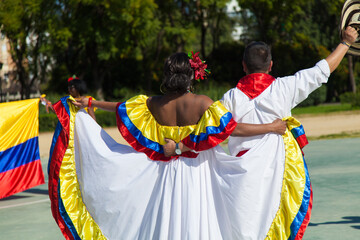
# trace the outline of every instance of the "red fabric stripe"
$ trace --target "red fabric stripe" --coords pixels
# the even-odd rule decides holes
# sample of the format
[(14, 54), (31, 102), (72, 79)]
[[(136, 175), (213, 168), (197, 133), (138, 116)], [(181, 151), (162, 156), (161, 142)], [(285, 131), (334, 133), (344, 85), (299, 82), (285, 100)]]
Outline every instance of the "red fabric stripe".
[(296, 236), (294, 240), (300, 240), (302, 239), (306, 229), (310, 221), (312, 208), (313, 200), (313, 196), (312, 187), (310, 184), (310, 190), (311, 190), (309, 203), (308, 210), (304, 219), (301, 226), (300, 227)]
[(245, 153), (249, 151), (250, 150), (243, 150), (239, 152), (236, 156), (236, 157), (240, 157), (245, 154)]
[(307, 138), (305, 134), (298, 136), (296, 139), (301, 149), (307, 145), (308, 143), (308, 142)]
[[(176, 158), (180, 156), (191, 158), (196, 158), (198, 154), (190, 151), (184, 153), (178, 156), (167, 157), (163, 154), (155, 151), (146, 147), (139, 143), (135, 137), (131, 134), (125, 125), (122, 121), (117, 111), (116, 113), (117, 123), (118, 129), (125, 140), (137, 151), (145, 153), (151, 160), (160, 161), (168, 161), (174, 158)], [(118, 108), (121, 103), (117, 103), (117, 110)]]
[(69, 240), (74, 239), (70, 231), (66, 226), (64, 221), (60, 214), (59, 207), (59, 196), (58, 189), (59, 173), (63, 157), (67, 148), (68, 142), (68, 136), (63, 129), (63, 131), (60, 134), (55, 145), (53, 153), (51, 160), (49, 172), (49, 180), (48, 185), (49, 193), (49, 197), (51, 201), (51, 206), (52, 214), (61, 231), (65, 238)]
[(49, 193), (49, 197), (51, 201), (51, 206), (52, 214), (61, 231), (65, 238), (65, 239), (70, 240), (74, 239), (70, 231), (66, 226), (64, 221), (61, 216), (59, 210), (59, 203), (58, 188), (59, 174), (62, 161), (66, 150), (68, 146), (69, 134), (69, 128), (70, 118), (66, 111), (65, 107), (62, 105), (61, 100), (53, 105), (55, 111), (63, 128), (56, 142), (51, 158), (49, 172), (49, 180), (48, 185)]
[(4, 198), (14, 194), (45, 183), (40, 159), (39, 159), (16, 168), (2, 173), (0, 173), (0, 198)]
[(251, 99), (253, 99), (260, 95), (260, 94), (270, 86), (275, 79), (273, 76), (263, 73), (254, 73), (245, 76), (238, 81), (237, 88), (240, 90), (245, 94)]
[(67, 112), (61, 101), (58, 101), (58, 102), (52, 105), (55, 112), (63, 128), (64, 130), (65, 128), (66, 133), (69, 134), (70, 122), (70, 117)]
[[(159, 153), (140, 144), (134, 136), (129, 132), (127, 128), (123, 123), (118, 113), (119, 112), (116, 113), (117, 123), (118, 129), (125, 140), (137, 151), (145, 153), (150, 159), (155, 160), (167, 161), (171, 160), (171, 157), (165, 157), (165, 155)], [(117, 106), (117, 109), (120, 104), (120, 102)]]
[(202, 141), (198, 143), (192, 142), (190, 136), (189, 136), (182, 140), (183, 144), (190, 148), (195, 150), (196, 151), (201, 151), (209, 149), (213, 147), (214, 147), (222, 142), (233, 132), (236, 127), (237, 124), (232, 118), (227, 125), (221, 133), (215, 134), (211, 134), (209, 135), (207, 140), (206, 141)]

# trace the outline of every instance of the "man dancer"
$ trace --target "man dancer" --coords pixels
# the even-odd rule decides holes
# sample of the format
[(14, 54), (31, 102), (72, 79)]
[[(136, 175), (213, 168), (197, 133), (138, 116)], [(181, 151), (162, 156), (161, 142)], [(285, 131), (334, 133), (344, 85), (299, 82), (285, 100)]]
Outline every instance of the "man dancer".
[[(291, 76), (276, 79), (269, 74), (273, 65), (269, 46), (262, 42), (252, 42), (246, 47), (242, 64), (247, 75), (240, 80), (235, 88), (231, 89), (223, 97), (222, 102), (232, 113), (235, 121), (243, 123), (250, 123), (257, 124), (271, 122), (276, 119), (291, 116), (291, 110), (299, 103), (307, 98), (310, 93), (328, 81), (329, 76), (337, 67), (350, 47), (355, 41), (358, 36), (357, 30), (349, 26), (343, 33), (343, 40), (327, 58), (318, 62), (314, 67), (300, 71)], [(244, 189), (243, 194), (236, 200), (241, 202), (243, 219), (238, 222), (242, 239), (265, 239), (275, 227), (274, 217), (280, 215), (281, 205), (285, 195), (303, 196), (301, 192), (297, 194), (296, 189), (283, 189), (285, 174), (289, 168), (285, 164), (285, 151), (283, 138), (275, 134), (246, 137), (230, 137), (228, 146), (231, 156), (244, 156), (241, 165), (247, 172), (239, 183)], [(295, 220), (288, 224), (291, 231), (289, 239), (301, 239), (309, 221), (312, 201), (311, 194), (311, 189), (307, 192), (308, 202), (305, 211), (296, 215)], [(283, 225), (287, 221), (286, 216), (292, 214), (284, 210), (283, 214), (285, 218), (277, 225)], [(296, 223), (296, 219), (303, 219)], [(284, 228), (284, 232), (289, 231)]]

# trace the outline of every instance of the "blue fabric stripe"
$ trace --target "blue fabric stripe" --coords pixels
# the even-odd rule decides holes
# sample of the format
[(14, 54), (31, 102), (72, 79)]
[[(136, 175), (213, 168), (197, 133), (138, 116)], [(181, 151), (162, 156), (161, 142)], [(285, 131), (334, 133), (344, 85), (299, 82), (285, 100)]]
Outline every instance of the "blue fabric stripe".
[(190, 138), (192, 142), (198, 143), (202, 141), (207, 140), (209, 135), (212, 134), (218, 134), (222, 132), (228, 124), (232, 118), (232, 114), (229, 112), (228, 112), (222, 116), (220, 120), (220, 123), (218, 127), (212, 126), (206, 127), (206, 132), (204, 133), (200, 133), (200, 135), (190, 134)]
[(67, 227), (70, 231), (74, 238), (74, 239), (79, 240), (81, 240), (72, 221), (67, 213), (63, 204), (63, 202), (60, 193), (60, 180), (59, 178), (58, 187), (58, 192), (59, 206), (59, 210), (60, 214), (64, 221)]
[(52, 142), (50, 150), (49, 158), (48, 163), (48, 169), (47, 167), (48, 175), (50, 170), (50, 165), (53, 152), (55, 146), (58, 138), (62, 130), (63, 129), (61, 124), (59, 120), (56, 127), (56, 128), (54, 132), (53, 139), (52, 137)]
[(2, 173), (16, 168), (34, 161), (40, 159), (38, 139), (38, 137), (34, 137), (34, 138), (29, 139), (23, 143), (20, 144), (12, 147), (4, 151), (0, 152), (0, 173)]
[(60, 100), (65, 108), (69, 116), (70, 116), (70, 111), (67, 100), (69, 97), (70, 96), (64, 96), (66, 97), (62, 97)]
[(305, 174), (306, 176), (306, 180), (302, 203), (299, 210), (290, 227), (291, 231), (291, 236), (287, 239), (291, 240), (294, 240), (303, 222), (308, 210), (310, 200), (311, 190), (310, 183), (310, 179), (307, 166), (304, 158), (303, 158)]
[(130, 119), (127, 114), (126, 107), (126, 102), (123, 103), (118, 106), (118, 112), (119, 116), (124, 124), (128, 130), (141, 145), (159, 153), (163, 153), (163, 148), (160, 144), (149, 139), (144, 136), (143, 135), (141, 131), (134, 125)]
[(299, 125), (301, 126), (292, 129), (291, 131), (295, 139), (302, 135), (306, 134), (305, 133), (304, 129), (302, 125)]
[[(118, 106), (118, 113), (122, 121), (128, 130), (137, 140), (141, 145), (159, 153), (163, 153), (163, 146), (158, 143), (150, 140), (146, 138), (138, 128), (134, 125), (130, 119), (127, 114), (126, 107), (126, 101)], [(222, 116), (220, 120), (220, 124), (218, 127), (212, 126), (206, 127), (206, 133), (202, 133), (199, 135), (191, 134), (190, 137), (191, 141), (198, 143), (201, 141), (207, 140), (208, 135), (221, 133), (225, 128), (229, 122), (232, 118), (232, 113), (228, 112)]]
[[(66, 211), (65, 207), (64, 207), (60, 192), (60, 178), (58, 181), (58, 190), (59, 208), (59, 212), (65, 223), (65, 224), (70, 231), (75, 240), (81, 240), (72, 222), (72, 221)], [(58, 121), (54, 134), (50, 151), (49, 164), (47, 165), (50, 166), (51, 157), (53, 153), (54, 148), (58, 138), (63, 128), (60, 122), (61, 121)], [(70, 116), (70, 111), (69, 106), (66, 100), (70, 97), (68, 96), (67, 96), (60, 99), (68, 115)], [(48, 168), (48, 173), (49, 171), (49, 167)]]

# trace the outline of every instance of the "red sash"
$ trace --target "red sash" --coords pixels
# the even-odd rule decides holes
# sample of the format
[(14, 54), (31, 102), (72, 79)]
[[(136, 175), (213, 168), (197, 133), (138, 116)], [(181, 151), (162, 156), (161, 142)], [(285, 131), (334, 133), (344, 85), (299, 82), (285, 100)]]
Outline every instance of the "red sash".
[(275, 79), (274, 77), (268, 74), (262, 73), (255, 73), (247, 75), (240, 79), (236, 87), (249, 97), (251, 99), (253, 99), (260, 95), (265, 89), (267, 89)]

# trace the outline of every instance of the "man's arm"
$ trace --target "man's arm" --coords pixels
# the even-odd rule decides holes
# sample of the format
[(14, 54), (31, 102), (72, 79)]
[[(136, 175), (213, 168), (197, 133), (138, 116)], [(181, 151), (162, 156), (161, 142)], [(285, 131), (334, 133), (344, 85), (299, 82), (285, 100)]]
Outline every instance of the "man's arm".
[[(286, 129), (286, 121), (282, 121), (281, 119), (276, 119), (276, 120), (269, 124), (256, 124), (238, 123), (235, 129), (231, 135), (232, 136), (252, 136), (269, 133), (272, 132), (282, 135), (285, 133)], [(164, 151), (164, 155), (168, 157), (176, 155), (175, 152), (176, 145), (175, 141), (174, 141), (170, 139), (165, 139), (166, 143), (163, 147)], [(181, 142), (179, 142), (179, 147), (183, 153), (184, 152), (192, 150), (186, 146)]]
[(248, 136), (252, 136), (264, 134), (272, 132), (275, 133), (282, 135), (285, 133), (286, 127), (286, 121), (283, 121), (279, 119), (276, 119), (276, 120), (269, 124), (256, 124), (238, 123), (235, 129), (231, 135), (232, 136), (244, 136), (242, 137)]
[(336, 48), (325, 60), (328, 62), (330, 70), (331, 73), (337, 68), (343, 58), (346, 54), (349, 48), (356, 40), (358, 36), (358, 32), (353, 28), (354, 27), (348, 26), (342, 35), (342, 40), (343, 42), (339, 44)]

